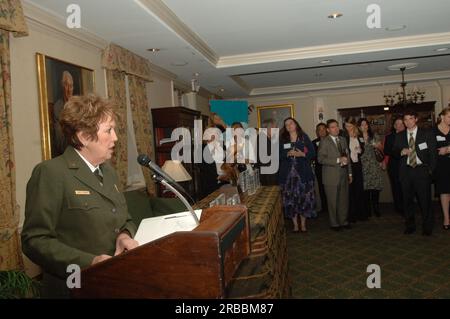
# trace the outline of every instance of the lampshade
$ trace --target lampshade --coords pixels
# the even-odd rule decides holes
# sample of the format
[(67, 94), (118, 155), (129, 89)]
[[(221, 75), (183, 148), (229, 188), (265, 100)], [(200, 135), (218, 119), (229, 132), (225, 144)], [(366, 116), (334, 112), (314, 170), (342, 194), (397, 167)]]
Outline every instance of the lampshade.
[(166, 160), (163, 166), (162, 165), (162, 170), (165, 172), (176, 181), (181, 182), (185, 181), (192, 180), (192, 178), (186, 170), (179, 160)]

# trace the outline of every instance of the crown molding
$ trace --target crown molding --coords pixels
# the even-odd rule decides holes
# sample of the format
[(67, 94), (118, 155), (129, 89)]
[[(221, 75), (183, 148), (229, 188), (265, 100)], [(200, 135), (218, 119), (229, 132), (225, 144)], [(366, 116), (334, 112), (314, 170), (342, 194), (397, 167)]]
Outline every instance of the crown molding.
[(253, 88), (246, 83), (240, 76), (234, 75), (230, 77), (233, 81), (237, 83), (241, 89), (243, 89), (246, 94), (251, 95)]
[[(294, 92), (305, 92), (318, 91), (342, 89), (344, 88), (361, 87), (379, 85), (400, 84), (399, 76), (395, 76), (381, 77), (367, 78), (351, 80), (329, 82), (315, 83), (297, 85), (283, 86), (260, 88), (256, 88), (251, 90), (250, 96), (274, 94), (280, 94)], [(408, 74), (408, 83), (423, 81), (435, 81), (441, 79), (450, 79), (450, 71), (443, 71), (441, 72), (435, 72), (412, 74)]]
[(143, 8), (147, 12), (159, 21), (179, 37), (188, 43), (208, 60), (212, 65), (216, 65), (219, 59), (219, 58), (215, 51), (183, 22), (175, 15), (175, 13), (166, 6), (162, 0), (134, 0), (136, 4)]
[(345, 43), (298, 48), (245, 54), (233, 55), (220, 57), (216, 65), (217, 68), (223, 68), (268, 63), (307, 59), (321, 58), (342, 55), (365, 53), (403, 49), (447, 44), (450, 43), (450, 31), (443, 33), (439, 33), (382, 39)]
[(41, 30), (51, 35), (84, 47), (88, 49), (104, 50), (108, 43), (107, 41), (92, 33), (83, 28), (77, 29), (73, 29), (67, 28), (64, 18), (46, 10), (30, 2), (24, 1), (23, 4), (23, 9), (27, 24), (36, 30)]

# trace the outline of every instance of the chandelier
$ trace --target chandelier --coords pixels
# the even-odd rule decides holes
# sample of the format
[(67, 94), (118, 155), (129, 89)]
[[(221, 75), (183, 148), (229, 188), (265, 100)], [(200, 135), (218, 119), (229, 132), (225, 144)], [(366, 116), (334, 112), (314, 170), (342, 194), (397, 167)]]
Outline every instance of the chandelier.
[(392, 92), (384, 93), (384, 98), (386, 106), (391, 107), (401, 106), (405, 107), (409, 104), (419, 104), (423, 102), (425, 98), (425, 91), (419, 89), (415, 86), (412, 90), (406, 90), (407, 83), (404, 78), (404, 72), (408, 67), (408, 69), (416, 67), (418, 64), (412, 64), (396, 65), (392, 66), (387, 69), (394, 70), (400, 70), (402, 74), (402, 80), (398, 89), (396, 93)]

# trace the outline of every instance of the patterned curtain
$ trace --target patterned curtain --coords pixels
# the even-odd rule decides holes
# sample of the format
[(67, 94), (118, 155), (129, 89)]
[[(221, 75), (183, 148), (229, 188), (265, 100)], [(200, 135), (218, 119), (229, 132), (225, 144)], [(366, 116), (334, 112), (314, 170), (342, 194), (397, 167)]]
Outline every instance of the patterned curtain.
[(122, 189), (125, 189), (127, 184), (128, 169), (127, 154), (127, 114), (126, 110), (127, 104), (126, 98), (125, 73), (115, 70), (107, 70), (107, 86), (109, 99), (113, 100), (119, 117), (116, 122), (116, 131), (118, 138), (115, 148), (115, 153), (111, 161), (117, 172)]
[[(151, 154), (151, 142), (152, 136), (150, 125), (147, 94), (146, 96), (145, 82), (150, 81), (150, 64), (148, 60), (137, 55), (128, 50), (114, 44), (110, 44), (104, 51), (102, 57), (102, 66), (107, 69), (108, 94), (110, 98), (114, 99), (120, 109), (120, 113), (123, 114), (123, 119), (120, 121), (119, 142), (116, 148), (117, 157), (115, 159), (115, 166), (118, 171), (120, 180), (124, 189), (126, 187), (127, 177), (127, 151), (126, 144), (127, 140), (126, 131), (127, 126), (126, 117), (125, 73), (128, 75), (129, 85), (130, 102), (135, 133), (138, 153), (142, 153)], [(155, 186), (148, 170), (143, 170), (144, 176), (149, 194), (155, 194)]]
[[(129, 83), (130, 101), (134, 128), (138, 153), (140, 154), (144, 153), (150, 156), (152, 152), (151, 149), (152, 134), (150, 124), (150, 120), (147, 95), (146, 90), (146, 81), (134, 75), (128, 75)], [(156, 195), (155, 185), (149, 170), (145, 169), (143, 171), (147, 187), (148, 194)]]
[(22, 36), (27, 35), (27, 29), (20, 1), (18, 0), (4, 0), (0, 2), (0, 66), (1, 70), (0, 85), (0, 271), (5, 270), (10, 270), (23, 269), (23, 265), (18, 228), (20, 216), (20, 211), (16, 201), (16, 183), (14, 159), (14, 150), (12, 130), (11, 80), (10, 73), (10, 55), (9, 32), (13, 32), (15, 36)]

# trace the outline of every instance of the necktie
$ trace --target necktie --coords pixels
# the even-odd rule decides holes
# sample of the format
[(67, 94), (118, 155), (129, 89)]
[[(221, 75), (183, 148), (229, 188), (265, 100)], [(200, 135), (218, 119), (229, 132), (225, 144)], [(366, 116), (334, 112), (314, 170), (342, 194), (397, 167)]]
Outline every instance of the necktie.
[(411, 131), (408, 146), (411, 151), (408, 157), (409, 161), (409, 165), (414, 168), (415, 167), (417, 166), (417, 156), (415, 146), (415, 141), (413, 135), (413, 134)]
[(99, 169), (97, 168), (94, 172), (94, 174), (99, 181), (102, 186), (103, 186), (103, 177)]
[(341, 156), (344, 156), (343, 150), (339, 137), (336, 137), (336, 144), (339, 152)]

